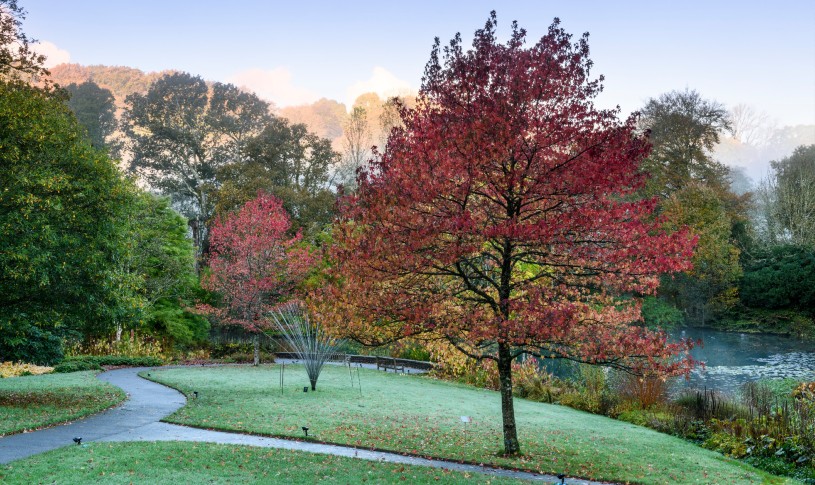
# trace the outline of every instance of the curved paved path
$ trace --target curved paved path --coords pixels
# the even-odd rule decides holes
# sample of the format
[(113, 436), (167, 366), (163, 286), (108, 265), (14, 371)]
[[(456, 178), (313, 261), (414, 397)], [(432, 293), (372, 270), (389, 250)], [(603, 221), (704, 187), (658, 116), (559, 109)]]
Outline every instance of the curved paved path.
[[(420, 458), (393, 453), (372, 451), (344, 446), (270, 438), (235, 433), (206, 430), (159, 422), (166, 416), (185, 405), (186, 401), (184, 395), (175, 390), (139, 377), (137, 373), (148, 368), (128, 368), (109, 371), (99, 374), (100, 379), (122, 388), (130, 396), (123, 405), (79, 421), (43, 430), (0, 438), (0, 465), (71, 444), (74, 437), (83, 437), (83, 442), (102, 441), (190, 441), (265, 447), (334, 455), (384, 462), (423, 466), (512, 478), (553, 482), (559, 483), (558, 477), (446, 461)], [(564, 483), (572, 485), (604, 485), (607, 483), (570, 478), (566, 478)]]

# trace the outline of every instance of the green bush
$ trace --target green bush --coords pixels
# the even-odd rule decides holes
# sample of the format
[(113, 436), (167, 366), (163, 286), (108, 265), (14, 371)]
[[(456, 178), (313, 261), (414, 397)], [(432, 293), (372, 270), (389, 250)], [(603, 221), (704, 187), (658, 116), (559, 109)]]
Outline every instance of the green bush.
[(808, 309), (815, 307), (815, 252), (811, 248), (788, 245), (773, 247), (763, 251), (758, 251), (744, 263), (744, 274), (740, 283), (739, 295), (743, 303), (749, 307), (773, 309), (793, 308)]
[(101, 366), (97, 363), (89, 361), (76, 360), (70, 361), (66, 360), (54, 367), (54, 373), (66, 373), (91, 370), (101, 370)]
[(649, 296), (643, 299), (641, 313), (644, 323), (648, 328), (657, 329), (670, 329), (684, 322), (684, 315), (677, 307), (661, 298)]
[[(62, 360), (64, 355), (62, 337), (33, 325), (29, 325), (17, 320), (10, 331), (0, 331), (0, 361), (26, 362), (41, 365), (52, 365)], [(0, 323), (0, 330), (4, 329), (2, 323)]]
[(65, 359), (64, 364), (77, 362), (100, 366), (119, 366), (142, 367), (150, 367), (163, 365), (163, 361), (156, 357), (140, 357), (118, 356), (90, 356), (84, 355), (82, 356), (73, 356)]
[[(254, 363), (254, 352), (234, 352), (236, 353), (229, 354), (218, 360), (227, 363)], [(275, 354), (263, 351), (259, 352), (259, 359), (261, 363), (275, 363)]]
[[(223, 341), (210, 343), (210, 356), (214, 359), (229, 359), (248, 354), (254, 354), (254, 344), (250, 338), (245, 340)], [(273, 341), (268, 341), (270, 339), (262, 338), (260, 342), (260, 347), (261, 353), (265, 353), (268, 355), (273, 355), (276, 345)]]
[(719, 452), (723, 454), (737, 458), (743, 458), (747, 453), (747, 446), (744, 440), (727, 432), (714, 432), (703, 442), (703, 447)]

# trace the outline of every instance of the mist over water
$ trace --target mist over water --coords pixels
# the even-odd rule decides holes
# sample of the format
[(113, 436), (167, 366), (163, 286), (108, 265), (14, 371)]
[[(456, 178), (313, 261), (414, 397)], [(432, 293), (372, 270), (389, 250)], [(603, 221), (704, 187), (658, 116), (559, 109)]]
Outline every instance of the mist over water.
[(688, 380), (681, 380), (676, 384), (680, 388), (709, 388), (733, 393), (745, 382), (763, 379), (792, 378), (807, 380), (815, 380), (815, 344), (798, 339), (774, 335), (733, 333), (705, 329), (685, 328), (672, 331), (672, 337), (680, 338), (702, 339), (703, 345), (693, 349), (692, 354), (695, 359), (705, 362), (705, 369), (695, 369)]

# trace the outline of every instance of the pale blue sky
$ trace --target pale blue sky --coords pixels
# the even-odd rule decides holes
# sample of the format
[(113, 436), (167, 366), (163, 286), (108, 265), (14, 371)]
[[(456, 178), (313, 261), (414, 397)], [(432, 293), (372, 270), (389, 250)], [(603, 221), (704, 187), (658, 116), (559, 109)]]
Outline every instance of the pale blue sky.
[(360, 90), (417, 88), (435, 35), (447, 42), (459, 30), (468, 41), (475, 29), (483, 26), (490, 10), (497, 9), (500, 35), (507, 36), (511, 20), (518, 20), (533, 42), (545, 33), (554, 16), (560, 17), (564, 28), (577, 36), (588, 30), (596, 74), (606, 75), (605, 90), (598, 104), (605, 106), (621, 105), (625, 113), (640, 108), (648, 98), (675, 89), (692, 88), (729, 106), (744, 103), (766, 112), (781, 125), (815, 124), (815, 2), (808, 0), (744, 1), (582, 1), (548, 0), (507, 2), (449, 1), (374, 2), (370, 1), (223, 1), (139, 0), (20, 0), (29, 13), (24, 25), (26, 33), (67, 52), (58, 54), (80, 64), (126, 65), (147, 71), (178, 69), (201, 75), (206, 79), (246, 84), (281, 105), (296, 104), (326, 97), (349, 103)]

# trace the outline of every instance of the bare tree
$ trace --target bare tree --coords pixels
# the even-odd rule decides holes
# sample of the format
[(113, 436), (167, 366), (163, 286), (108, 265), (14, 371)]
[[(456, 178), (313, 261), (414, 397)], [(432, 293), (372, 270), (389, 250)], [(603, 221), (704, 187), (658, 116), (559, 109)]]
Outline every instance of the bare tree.
[(735, 139), (743, 143), (756, 146), (762, 146), (769, 142), (775, 128), (769, 116), (766, 112), (758, 112), (751, 106), (744, 104), (738, 104), (730, 110), (730, 117), (732, 134)]
[(354, 187), (357, 168), (363, 166), (370, 157), (373, 137), (369, 124), (366, 109), (360, 106), (356, 106), (352, 110), (343, 128), (343, 161), (335, 177), (336, 181), (348, 187)]

